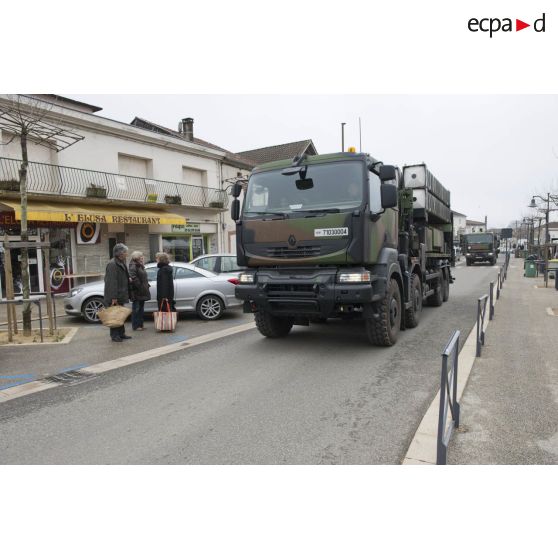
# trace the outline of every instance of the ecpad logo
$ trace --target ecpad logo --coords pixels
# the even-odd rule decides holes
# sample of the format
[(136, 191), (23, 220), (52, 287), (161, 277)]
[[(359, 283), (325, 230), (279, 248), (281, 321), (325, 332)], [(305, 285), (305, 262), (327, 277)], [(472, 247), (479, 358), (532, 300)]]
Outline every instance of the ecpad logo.
[[(484, 18), (480, 19), (472, 18), (468, 22), (468, 29), (472, 32), (488, 32), (491, 39), (493, 34), (499, 32), (514, 32), (512, 18)], [(535, 32), (545, 32), (545, 13), (543, 13), (541, 17), (535, 20), (532, 27)], [(515, 19), (515, 32), (531, 27), (531, 24), (525, 22), (519, 19)]]

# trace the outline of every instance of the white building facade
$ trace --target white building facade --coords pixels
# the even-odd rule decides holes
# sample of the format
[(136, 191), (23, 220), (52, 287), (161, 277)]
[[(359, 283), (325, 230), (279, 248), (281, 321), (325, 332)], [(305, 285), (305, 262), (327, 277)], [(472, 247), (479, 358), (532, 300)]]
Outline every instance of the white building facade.
[[(227, 189), (233, 179), (247, 177), (252, 165), (224, 149), (193, 137), (193, 119), (183, 119), (179, 132), (135, 119), (131, 125), (96, 115), (97, 107), (52, 95), (43, 95), (41, 100), (48, 102), (45, 120), (81, 136), (82, 140), (59, 152), (29, 141), (28, 208), (29, 229), (33, 238), (39, 238), (48, 232), (51, 245), (50, 266), (54, 270), (63, 266), (65, 275), (73, 275), (75, 283), (103, 273), (115, 243), (123, 242), (132, 250), (142, 250), (147, 260), (153, 260), (157, 251), (167, 251), (175, 261), (188, 261), (201, 254), (230, 250), (234, 225), (227, 216), (230, 198)], [(18, 237), (21, 214), (18, 171), (21, 163), (20, 138), (5, 130), (0, 132), (0, 236)], [(31, 256), (32, 291), (43, 291), (47, 279), (39, 264), (41, 257), (40, 250)], [(21, 105), (37, 103), (37, 97), (21, 97)], [(7, 95), (0, 95), (0, 109), (12, 101)], [(69, 284), (57, 286), (64, 292)], [(18, 265), (17, 254), (12, 264)]]

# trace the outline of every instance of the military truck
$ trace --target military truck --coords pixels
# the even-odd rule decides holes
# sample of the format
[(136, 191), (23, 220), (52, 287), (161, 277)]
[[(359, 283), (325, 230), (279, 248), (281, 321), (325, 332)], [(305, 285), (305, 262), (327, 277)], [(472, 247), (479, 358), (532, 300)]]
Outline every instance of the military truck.
[[(232, 188), (231, 216), (236, 223), (237, 260), (239, 265), (249, 268), (239, 276), (235, 295), (243, 301), (244, 311), (254, 313), (258, 331), (268, 338), (286, 337), (294, 325), (307, 325), (333, 318), (362, 318), (369, 343), (389, 347), (396, 342), (400, 330), (418, 326), (423, 303), (438, 307), (449, 298), (449, 286), (453, 279), (450, 272), (453, 233), (449, 193), (423, 164), (399, 167), (385, 164), (365, 153), (343, 152), (332, 154), (300, 157), (265, 164), (253, 169), (247, 184), (236, 183)], [(244, 193), (242, 211), (239, 198)]]
[(490, 232), (483, 232), (481, 233), (473, 233), (462, 235), (462, 252), (465, 256), (466, 260), (466, 265), (470, 266), (475, 263), (480, 262), (488, 262), (492, 265), (495, 265), (498, 258), (500, 242), (496, 233)]

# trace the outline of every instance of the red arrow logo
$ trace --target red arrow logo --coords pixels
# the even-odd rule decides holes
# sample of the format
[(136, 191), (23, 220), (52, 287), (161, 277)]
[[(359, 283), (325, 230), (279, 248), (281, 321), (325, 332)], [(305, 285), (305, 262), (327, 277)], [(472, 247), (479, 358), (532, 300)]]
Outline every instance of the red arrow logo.
[(530, 24), (524, 22), (518, 19), (516, 19), (516, 31), (519, 31), (526, 28), (530, 26)]

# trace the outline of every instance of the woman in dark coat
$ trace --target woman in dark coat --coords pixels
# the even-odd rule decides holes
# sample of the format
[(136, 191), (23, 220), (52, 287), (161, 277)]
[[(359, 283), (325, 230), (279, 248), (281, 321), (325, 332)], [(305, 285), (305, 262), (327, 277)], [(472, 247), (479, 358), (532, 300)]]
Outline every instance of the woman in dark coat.
[(173, 275), (173, 271), (168, 254), (161, 252), (156, 255), (158, 271), (157, 276), (157, 305), (159, 310), (161, 308), (161, 304), (164, 299), (167, 299), (172, 311), (175, 311), (174, 288)]
[(133, 302), (132, 307), (132, 326), (133, 330), (138, 330), (142, 331), (144, 328), (144, 307), (145, 301), (150, 300), (150, 293), (148, 277), (144, 265), (144, 257), (142, 253), (138, 251), (134, 251), (131, 255), (131, 259), (129, 265), (129, 273), (131, 281), (131, 298)]
[[(129, 302), (130, 290), (130, 280), (126, 260), (128, 249), (124, 244), (118, 243), (113, 247), (113, 258), (107, 263), (104, 280), (105, 284), (104, 289), (104, 304), (107, 308), (113, 305), (123, 305)], [(110, 336), (113, 341), (120, 342), (125, 339), (130, 339), (131, 337), (126, 335), (124, 325), (114, 328), (110, 328)]]

